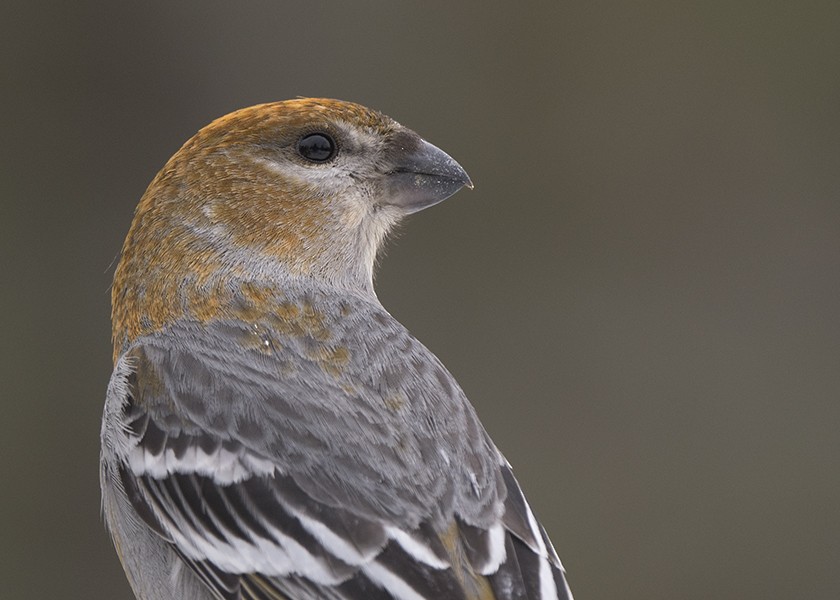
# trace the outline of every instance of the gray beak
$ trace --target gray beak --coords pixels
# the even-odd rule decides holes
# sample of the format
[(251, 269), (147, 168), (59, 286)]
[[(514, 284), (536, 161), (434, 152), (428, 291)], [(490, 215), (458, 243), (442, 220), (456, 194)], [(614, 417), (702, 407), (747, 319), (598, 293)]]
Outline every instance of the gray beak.
[(401, 208), (407, 214), (414, 213), (443, 201), (465, 186), (472, 189), (473, 185), (469, 177), (462, 167), (450, 156), (435, 146), (417, 137), (409, 148), (402, 148), (394, 154), (393, 168), (384, 178), (384, 200), (387, 204)]

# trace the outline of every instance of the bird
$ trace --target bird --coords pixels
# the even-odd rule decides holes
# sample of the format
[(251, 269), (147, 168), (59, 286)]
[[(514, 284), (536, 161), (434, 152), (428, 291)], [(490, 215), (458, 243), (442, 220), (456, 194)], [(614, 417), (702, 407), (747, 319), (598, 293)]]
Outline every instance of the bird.
[(384, 114), (355, 103), (320, 98), (298, 98), (239, 109), (210, 123), (189, 139), (156, 175), (138, 203), (111, 285), (114, 368), (107, 389), (101, 429), (100, 478), (104, 518), (132, 591), (139, 600), (351, 600), (477, 600), (572, 599), (564, 569), (545, 530), (537, 520), (508, 463), (488, 435), (459, 385), (443, 364), (382, 306), (372, 285), (378, 252), (390, 231), (407, 216), (441, 202), (472, 182), (463, 168), (446, 153)]

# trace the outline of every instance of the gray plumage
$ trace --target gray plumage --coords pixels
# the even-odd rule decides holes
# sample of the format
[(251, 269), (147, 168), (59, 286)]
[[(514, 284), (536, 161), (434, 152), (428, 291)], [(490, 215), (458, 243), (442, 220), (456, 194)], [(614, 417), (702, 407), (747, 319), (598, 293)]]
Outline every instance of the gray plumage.
[[(502, 471), (508, 468), (485, 432), (459, 386), (437, 358), (376, 303), (365, 297), (342, 296), (312, 289), (283, 295), (268, 303), (297, 316), (287, 320), (284, 334), (271, 313), (248, 322), (231, 320), (202, 324), (187, 320), (176, 322), (161, 332), (138, 339), (121, 358), (108, 391), (103, 428), (104, 448), (102, 474), (108, 523), (129, 523), (114, 531), (119, 546), (144, 543), (143, 562), (159, 563), (164, 574), (145, 594), (147, 598), (175, 598), (173, 589), (196, 587), (189, 569), (173, 569), (175, 552), (192, 561), (220, 562), (208, 545), (223, 554), (256, 536), (250, 520), (272, 522), (265, 508), (272, 505), (289, 521), (301, 515), (322, 523), (358, 552), (357, 560), (341, 559), (310, 530), (307, 551), (319, 564), (312, 572), (337, 582), (349, 580), (394, 541), (387, 529), (403, 530), (428, 549), (435, 569), (452, 560), (440, 539), (455, 522), (483, 533), (500, 522), (536, 549), (540, 548), (525, 515), (504, 508), (508, 492)], [(291, 598), (327, 597), (311, 580), (304, 584), (278, 580), (276, 572), (271, 585)], [(200, 499), (197, 491), (210, 485), (229, 490), (247, 490), (239, 503), (221, 495)], [(245, 573), (259, 565), (255, 560), (231, 558), (227, 573)], [(471, 568), (479, 571), (489, 552), (476, 547)], [(243, 311), (250, 310), (246, 298), (237, 297)], [(238, 597), (234, 591), (221, 591), (219, 597)], [(277, 523), (264, 528), (284, 530)]]

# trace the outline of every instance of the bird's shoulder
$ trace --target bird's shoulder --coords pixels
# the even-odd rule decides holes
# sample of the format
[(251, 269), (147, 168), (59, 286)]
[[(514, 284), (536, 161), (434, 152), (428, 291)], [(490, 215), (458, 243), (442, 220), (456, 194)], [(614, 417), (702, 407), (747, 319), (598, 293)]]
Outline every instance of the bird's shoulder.
[(308, 293), (293, 297), (287, 292), (279, 302), (262, 302), (271, 310), (257, 311), (255, 306), (211, 321), (177, 320), (161, 331), (137, 339), (118, 360), (109, 388), (103, 430), (103, 472), (106, 486), (122, 490), (139, 517), (177, 552), (221, 598), (283, 597), (316, 586), (315, 598), (328, 587), (336, 597), (374, 597), (387, 589), (396, 597), (510, 598), (553, 597), (566, 590), (561, 567), (546, 535), (533, 516), (506, 462), (490, 441), (458, 385), (434, 356), (374, 301)]
[(502, 485), (498, 471), (500, 457), (458, 384), (437, 358), (373, 299), (309, 289), (274, 291), (251, 289), (236, 299), (235, 308), (212, 320), (178, 319), (160, 331), (136, 339), (116, 364), (107, 403), (117, 432), (125, 432), (116, 443), (137, 474), (163, 475), (189, 469), (210, 474), (222, 484), (257, 473), (280, 473), (294, 477), (306, 490), (332, 504), (357, 506), (364, 513), (387, 511), (409, 520), (419, 518), (418, 506), (435, 506), (444, 521), (459, 509), (477, 523), (494, 517)]

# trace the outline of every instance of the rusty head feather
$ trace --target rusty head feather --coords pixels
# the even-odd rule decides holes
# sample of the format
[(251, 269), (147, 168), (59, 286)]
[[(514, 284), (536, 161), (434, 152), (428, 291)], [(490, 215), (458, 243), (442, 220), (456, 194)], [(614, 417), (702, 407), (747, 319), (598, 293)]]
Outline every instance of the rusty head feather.
[[(462, 169), (450, 157), (389, 117), (357, 104), (327, 99), (298, 99), (249, 107), (217, 119), (184, 144), (156, 176), (141, 199), (122, 251), (112, 290), (115, 357), (128, 342), (185, 315), (205, 319), (226, 309), (224, 282), (234, 279), (283, 284), (286, 279), (307, 277), (360, 293), (373, 293), (372, 278), (376, 253), (387, 233), (403, 215), (440, 201), (471, 182)], [(328, 160), (312, 160), (302, 153), (301, 141), (313, 135), (332, 143)]]

